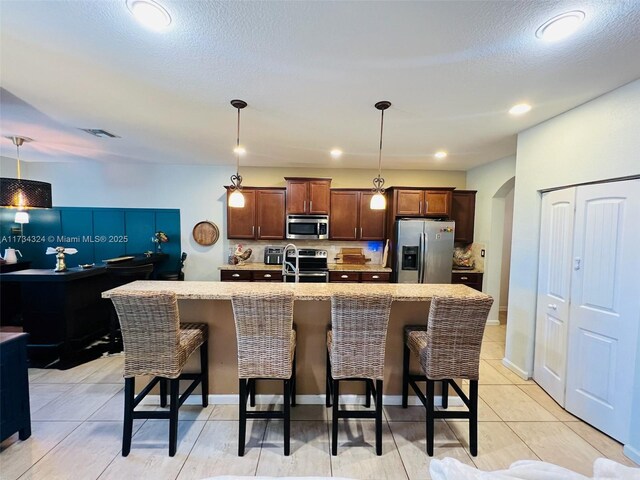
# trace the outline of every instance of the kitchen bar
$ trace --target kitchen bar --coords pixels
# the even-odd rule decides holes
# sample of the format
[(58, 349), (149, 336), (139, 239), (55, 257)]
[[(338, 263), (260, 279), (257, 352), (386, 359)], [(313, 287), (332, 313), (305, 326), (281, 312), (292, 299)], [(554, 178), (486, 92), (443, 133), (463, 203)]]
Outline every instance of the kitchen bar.
[[(103, 293), (103, 298), (110, 298), (111, 292), (124, 290), (141, 292), (156, 291), (170, 291), (175, 293), (179, 301), (181, 322), (203, 322), (209, 324), (209, 394), (214, 395), (238, 394), (236, 338), (234, 320), (230, 301), (232, 294), (269, 293), (292, 291), (295, 297), (294, 320), (297, 327), (297, 389), (299, 395), (325, 395), (326, 329), (331, 317), (331, 294), (336, 293), (390, 293), (393, 300), (386, 344), (385, 377), (385, 395), (401, 395), (403, 329), (404, 325), (426, 324), (430, 299), (435, 296), (474, 297), (486, 295), (464, 285), (424, 284), (307, 284), (250, 282), (205, 282), (201, 281), (177, 282), (138, 281)], [(259, 393), (276, 392), (265, 383), (259, 387)], [(307, 401), (315, 403), (323, 401), (319, 398)], [(193, 370), (197, 371), (196, 361), (192, 364)], [(354, 393), (359, 390), (346, 390), (345, 393)]]

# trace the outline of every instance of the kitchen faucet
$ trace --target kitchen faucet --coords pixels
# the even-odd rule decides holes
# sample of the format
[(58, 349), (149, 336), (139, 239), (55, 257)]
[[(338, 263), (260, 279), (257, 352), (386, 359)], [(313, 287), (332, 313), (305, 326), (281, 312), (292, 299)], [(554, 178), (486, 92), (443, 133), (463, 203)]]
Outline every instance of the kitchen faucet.
[[(283, 262), (282, 267), (283, 281), (286, 281), (287, 267), (288, 266), (293, 270), (294, 274), (294, 282), (299, 284), (299, 255), (298, 248), (294, 244), (290, 243), (284, 247), (283, 252)], [(287, 261), (287, 251), (291, 248), (293, 248), (295, 256), (295, 266), (290, 262)]]

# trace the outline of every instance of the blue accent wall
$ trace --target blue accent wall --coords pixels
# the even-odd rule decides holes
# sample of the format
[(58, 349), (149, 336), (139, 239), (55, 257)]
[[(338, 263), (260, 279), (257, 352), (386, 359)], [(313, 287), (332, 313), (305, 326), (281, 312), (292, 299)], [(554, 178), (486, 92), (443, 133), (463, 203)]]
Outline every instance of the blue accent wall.
[(24, 259), (32, 261), (32, 268), (55, 268), (55, 255), (45, 255), (47, 247), (63, 246), (77, 248), (78, 254), (66, 256), (66, 263), (70, 268), (85, 263), (100, 263), (106, 259), (133, 254), (140, 254), (149, 250), (155, 251), (155, 244), (151, 241), (155, 232), (161, 230), (169, 236), (169, 242), (162, 245), (162, 252), (170, 255), (167, 261), (157, 265), (158, 271), (175, 270), (178, 264), (181, 252), (180, 223), (180, 211), (176, 209), (133, 209), (66, 207), (55, 207), (51, 209), (35, 209), (29, 211), (30, 223), (24, 225), (24, 232), (22, 237), (14, 235), (12, 229), (20, 226), (14, 222), (16, 209), (0, 208), (0, 252), (3, 256), (5, 248), (15, 248), (21, 252)]

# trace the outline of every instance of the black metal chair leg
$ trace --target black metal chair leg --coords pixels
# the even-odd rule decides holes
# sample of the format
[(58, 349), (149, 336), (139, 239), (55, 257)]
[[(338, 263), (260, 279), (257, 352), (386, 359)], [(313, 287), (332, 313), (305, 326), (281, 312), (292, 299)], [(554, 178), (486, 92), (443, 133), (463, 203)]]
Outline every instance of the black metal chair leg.
[(376, 395), (375, 405), (376, 411), (376, 416), (375, 420), (376, 424), (376, 454), (381, 457), (382, 453), (382, 426), (383, 390), (383, 380), (376, 380), (376, 385), (375, 389)]
[(284, 455), (289, 457), (290, 451), (290, 405), (291, 397), (290, 399), (291, 385), (291, 380), (284, 380), (284, 397), (283, 401), (284, 425)]
[(131, 377), (129, 378), (125, 378), (124, 407), (124, 420), (123, 433), (122, 456), (126, 457), (130, 453), (132, 437), (134, 400), (135, 378)]
[(470, 414), (469, 423), (470, 452), (473, 457), (477, 456), (478, 446), (478, 432), (477, 428), (478, 410), (478, 380), (470, 380), (470, 390), (469, 399), (470, 403), (469, 410)]
[(447, 409), (448, 407), (448, 389), (449, 383), (447, 379), (443, 380), (442, 381), (442, 382), (441, 405), (443, 409)]
[(331, 445), (332, 451), (332, 455), (337, 456), (338, 431), (339, 395), (339, 380), (333, 379), (332, 385), (333, 397), (332, 425), (332, 440)]
[(202, 377), (201, 379), (202, 401), (202, 406), (206, 408), (208, 405), (209, 381), (208, 362), (208, 341), (205, 341), (200, 347), (200, 361), (201, 373)]
[(294, 356), (292, 366), (292, 374), (291, 395), (291, 406), (296, 406), (296, 390), (297, 386), (296, 369), (296, 356), (294, 351)]
[(405, 342), (403, 350), (403, 360), (402, 383), (402, 408), (408, 408), (408, 398), (409, 378), (410, 356), (410, 350)]
[(251, 408), (256, 406), (256, 390), (257, 380), (255, 379), (249, 379), (248, 382), (249, 399)]
[(370, 409), (371, 405), (371, 399), (372, 393), (371, 384), (371, 380), (367, 379), (365, 381), (366, 388), (365, 389), (365, 398), (366, 396), (365, 403), (365, 407)]
[(178, 421), (179, 401), (179, 379), (169, 379), (170, 395), (170, 408), (169, 431), (169, 456), (172, 457), (175, 455), (177, 448)]
[(434, 403), (435, 381), (427, 379), (426, 382), (426, 396), (427, 400), (426, 417), (426, 432), (427, 454), (429, 456), (433, 456), (434, 450), (434, 430), (435, 426), (434, 413)]
[(167, 379), (164, 378), (160, 378), (159, 382), (160, 392), (160, 406), (163, 407), (163, 408), (167, 406)]
[(238, 456), (243, 456), (245, 448), (246, 424), (246, 413), (247, 391), (247, 379), (239, 379), (239, 427), (238, 450)]

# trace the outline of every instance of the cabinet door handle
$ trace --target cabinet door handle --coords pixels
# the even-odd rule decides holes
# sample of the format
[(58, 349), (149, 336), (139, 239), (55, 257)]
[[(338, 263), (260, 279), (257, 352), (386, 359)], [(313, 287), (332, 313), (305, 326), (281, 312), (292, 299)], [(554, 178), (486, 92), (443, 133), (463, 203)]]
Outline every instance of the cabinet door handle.
[(256, 235), (255, 234), (255, 225), (253, 225), (252, 228), (252, 236)]
[(557, 310), (557, 305), (555, 304), (548, 304), (548, 308), (552, 309), (553, 310)]
[(261, 234), (261, 228), (262, 227), (258, 226), (258, 238), (260, 238)]
[(425, 208), (424, 213), (427, 214), (428, 212), (428, 201), (425, 201)]
[(419, 204), (419, 212), (421, 215), (422, 211), (422, 202), (420, 199)]
[(354, 227), (354, 238), (357, 238), (357, 227)]
[(345, 279), (349, 278), (349, 276), (345, 274), (343, 274), (342, 276), (341, 274), (341, 278)]
[(270, 278), (273, 276), (270, 274), (264, 274), (264, 278)]
[(306, 200), (304, 200), (303, 203), (303, 213), (306, 213), (307, 209), (306, 211)]
[(372, 279), (378, 279), (380, 278), (379, 275), (374, 275), (373, 274)]
[(362, 240), (363, 233), (363, 229), (364, 228), (360, 227), (360, 237)]
[(235, 273), (231, 275), (233, 276), (232, 277), (236, 278), (240, 277), (240, 274), (236, 273)]
[(312, 200), (310, 200), (309, 205), (310, 203), (309, 208), (309, 212), (311, 212), (313, 210), (312, 205)]
[(468, 277), (464, 276), (461, 276), (460, 279), (463, 280), (468, 280)]

